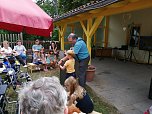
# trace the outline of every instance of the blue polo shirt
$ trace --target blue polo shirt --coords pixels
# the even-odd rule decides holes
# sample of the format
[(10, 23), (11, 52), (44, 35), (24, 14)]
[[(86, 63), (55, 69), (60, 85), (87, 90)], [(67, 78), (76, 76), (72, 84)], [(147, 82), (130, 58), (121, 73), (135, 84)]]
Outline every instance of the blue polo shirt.
[(77, 55), (80, 61), (81, 60), (86, 58), (90, 55), (89, 54), (86, 44), (83, 40), (83, 39), (79, 37), (76, 42), (74, 46), (74, 53), (77, 54)]

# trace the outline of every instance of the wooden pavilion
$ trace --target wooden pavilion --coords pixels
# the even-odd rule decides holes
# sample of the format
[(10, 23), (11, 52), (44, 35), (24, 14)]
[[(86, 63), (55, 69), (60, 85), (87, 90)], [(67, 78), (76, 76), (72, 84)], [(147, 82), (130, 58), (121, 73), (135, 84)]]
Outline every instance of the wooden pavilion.
[[(65, 41), (65, 36), (67, 29), (68, 26), (70, 26), (71, 32), (74, 32), (74, 27), (75, 29), (74, 23), (79, 22), (83, 31), (83, 38), (86, 38), (87, 46), (90, 53), (91, 55), (91, 47), (92, 37), (94, 37), (93, 41), (96, 45), (97, 40), (96, 38), (96, 34), (95, 34), (98, 28), (98, 27), (102, 26), (103, 31), (103, 47), (106, 48), (108, 47), (109, 37), (109, 28), (110, 24), (109, 21), (109, 17), (112, 15), (116, 15), (120, 14), (124, 15), (122, 17), (124, 20), (124, 24), (126, 24), (125, 19), (126, 18), (130, 18), (130, 14), (127, 12), (131, 12), (145, 9), (150, 8), (152, 8), (152, 1), (150, 0), (101, 0), (97, 1), (93, 1), (70, 11), (59, 16), (60, 15), (55, 16), (54, 21), (55, 26), (58, 26), (59, 30), (59, 37), (61, 44), (61, 49), (64, 50), (66, 42)], [(128, 44), (129, 38), (127, 37), (125, 37), (124, 44)]]

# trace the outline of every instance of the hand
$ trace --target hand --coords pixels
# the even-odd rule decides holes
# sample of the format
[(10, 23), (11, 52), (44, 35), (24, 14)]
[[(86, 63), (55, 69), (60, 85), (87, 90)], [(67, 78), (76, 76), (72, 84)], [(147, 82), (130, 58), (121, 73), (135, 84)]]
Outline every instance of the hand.
[(41, 61), (41, 59), (38, 59), (38, 61)]
[(13, 53), (16, 53), (16, 51), (13, 51)]
[(62, 64), (62, 60), (61, 59), (58, 63), (58, 65), (61, 65)]

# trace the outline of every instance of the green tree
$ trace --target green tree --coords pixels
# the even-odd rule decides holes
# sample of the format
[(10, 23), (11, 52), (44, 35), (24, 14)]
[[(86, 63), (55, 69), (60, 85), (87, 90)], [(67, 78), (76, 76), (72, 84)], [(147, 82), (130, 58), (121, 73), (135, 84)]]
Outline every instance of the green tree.
[(57, 0), (36, 0), (37, 5), (38, 5), (49, 15), (53, 17), (55, 17), (53, 16), (58, 14), (58, 5)]
[(51, 40), (56, 41), (60, 40), (59, 39), (59, 32), (58, 28), (54, 28), (52, 35)]
[(60, 13), (66, 12), (76, 8), (87, 3), (91, 1), (94, 1), (92, 0), (59, 0), (59, 9)]

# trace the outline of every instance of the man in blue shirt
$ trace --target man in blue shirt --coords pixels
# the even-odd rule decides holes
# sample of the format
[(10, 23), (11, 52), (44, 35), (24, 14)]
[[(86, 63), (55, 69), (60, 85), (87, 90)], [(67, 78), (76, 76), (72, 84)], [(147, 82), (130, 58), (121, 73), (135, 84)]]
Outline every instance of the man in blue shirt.
[[(77, 35), (73, 33), (71, 33), (68, 37), (68, 41), (72, 43), (74, 45), (73, 49), (75, 54), (76, 64), (75, 62), (76, 75), (79, 79), (79, 84), (83, 87), (85, 86), (86, 80), (86, 71), (88, 67), (88, 62), (89, 64), (90, 57), (86, 44), (82, 38), (77, 37)], [(62, 58), (59, 62), (59, 64), (61, 64), (63, 60), (64, 61), (67, 60), (67, 57)]]

